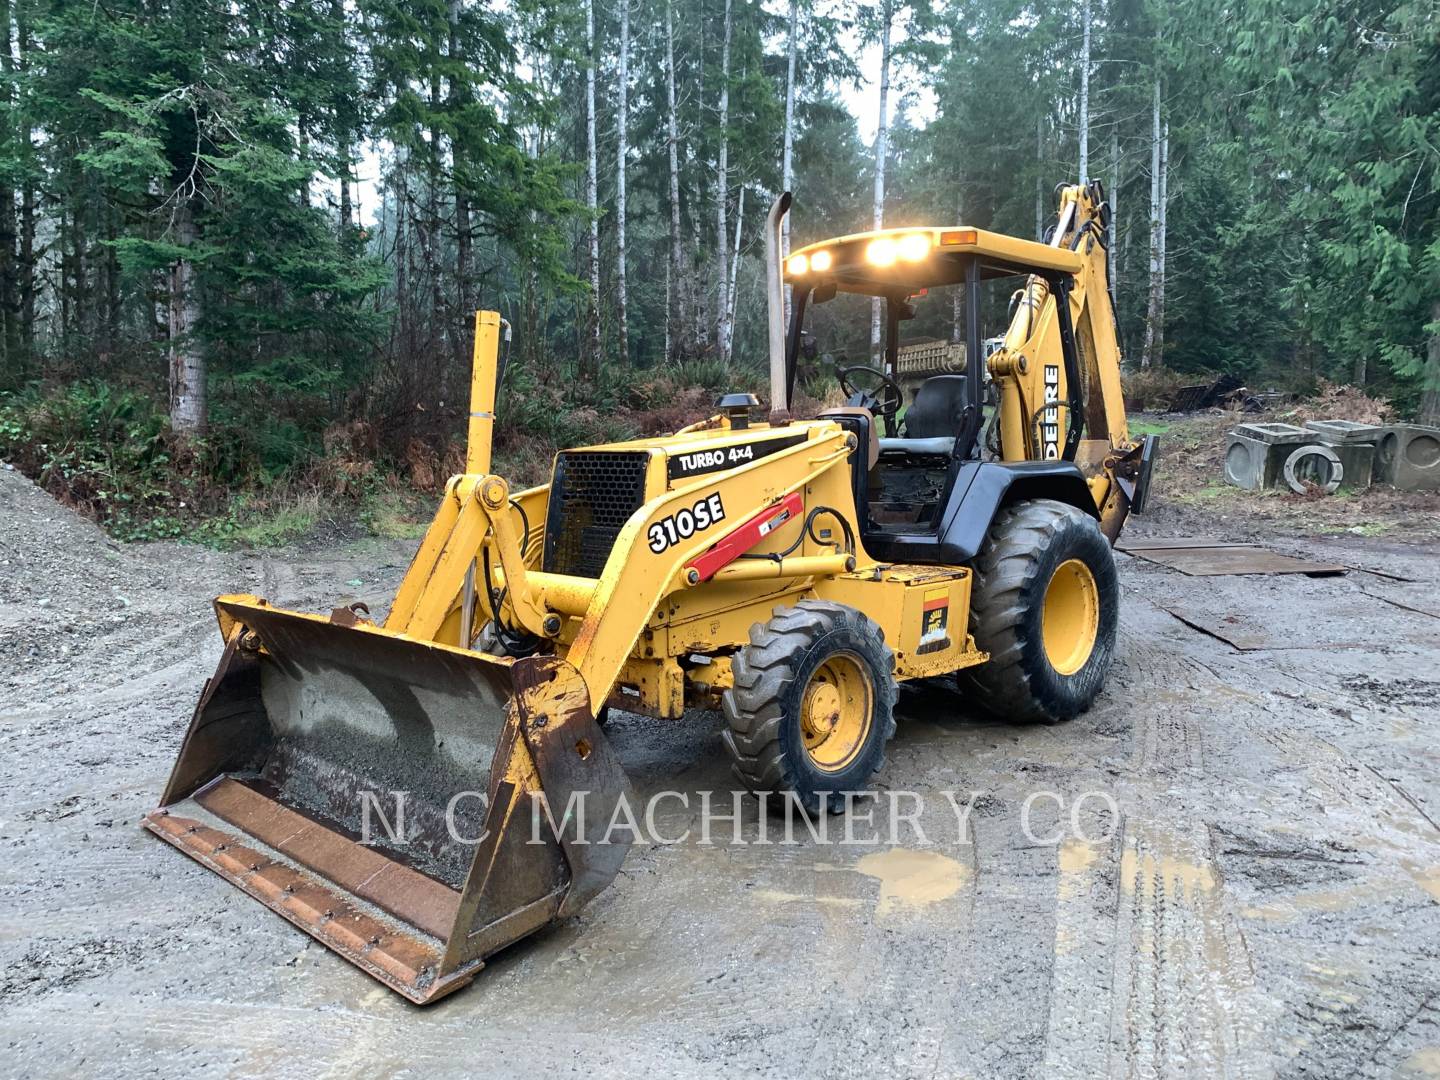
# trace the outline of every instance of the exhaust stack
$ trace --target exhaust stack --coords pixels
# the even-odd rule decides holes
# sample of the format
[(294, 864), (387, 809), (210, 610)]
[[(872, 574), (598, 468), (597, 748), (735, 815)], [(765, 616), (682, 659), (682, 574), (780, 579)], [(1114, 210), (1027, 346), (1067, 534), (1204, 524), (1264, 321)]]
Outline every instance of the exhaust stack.
[(770, 402), (771, 413), (787, 418), (789, 414), (788, 382), (786, 364), (782, 254), (782, 224), (793, 199), (788, 190), (776, 198), (768, 214), (766, 237)]

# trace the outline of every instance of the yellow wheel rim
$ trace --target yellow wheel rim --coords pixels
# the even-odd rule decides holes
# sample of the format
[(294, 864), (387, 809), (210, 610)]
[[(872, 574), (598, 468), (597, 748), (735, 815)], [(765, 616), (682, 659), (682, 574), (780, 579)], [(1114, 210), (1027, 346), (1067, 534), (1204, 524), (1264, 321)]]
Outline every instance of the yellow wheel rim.
[(858, 756), (871, 730), (874, 696), (874, 690), (868, 670), (858, 657), (848, 653), (838, 653), (825, 661), (812, 675), (801, 698), (800, 709), (801, 731), (806, 752), (815, 766), (823, 771), (834, 772), (844, 769)]
[(1043, 606), (1042, 623), (1043, 643), (1047, 659), (1054, 670), (1061, 675), (1070, 675), (1080, 670), (1092, 654), (1098, 634), (1100, 604), (1095, 578), (1088, 566), (1078, 559), (1069, 559), (1057, 567), (1046, 589)]

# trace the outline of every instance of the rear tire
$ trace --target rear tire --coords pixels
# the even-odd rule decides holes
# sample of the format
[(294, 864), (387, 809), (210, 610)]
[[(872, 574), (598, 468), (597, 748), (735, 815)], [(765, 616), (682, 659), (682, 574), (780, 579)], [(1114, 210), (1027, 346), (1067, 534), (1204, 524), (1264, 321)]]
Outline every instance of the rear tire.
[(791, 791), (808, 813), (837, 812), (843, 807), (843, 792), (860, 790), (883, 763), (885, 743), (894, 734), (894, 658), (879, 627), (859, 611), (837, 603), (807, 599), (790, 608), (777, 608), (768, 623), (751, 626), (750, 643), (732, 659), (733, 685), (722, 697), (728, 728), (721, 736), (732, 758), (735, 775), (751, 792)]
[(991, 654), (987, 663), (957, 673), (958, 688), (986, 712), (1001, 720), (1052, 723), (1068, 720), (1088, 709), (1103, 685), (1114, 651), (1118, 624), (1119, 586), (1112, 550), (1094, 518), (1075, 507), (1052, 500), (1031, 500), (1008, 506), (997, 515), (973, 564), (972, 629), (977, 647)]

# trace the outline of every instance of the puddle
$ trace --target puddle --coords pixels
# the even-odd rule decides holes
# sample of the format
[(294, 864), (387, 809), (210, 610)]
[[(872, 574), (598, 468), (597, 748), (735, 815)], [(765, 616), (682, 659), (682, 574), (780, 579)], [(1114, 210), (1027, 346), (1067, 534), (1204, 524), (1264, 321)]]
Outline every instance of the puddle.
[(1157, 893), (1164, 896), (1193, 902), (1198, 895), (1214, 891), (1217, 886), (1216, 874), (1211, 866), (1192, 862), (1167, 854), (1141, 853), (1128, 844), (1122, 856), (1121, 873), (1121, 885), (1127, 893), (1133, 893), (1137, 886), (1151, 897)]
[(1417, 884), (1436, 900), (1440, 902), (1440, 866), (1426, 868), (1407, 862), (1402, 862), (1403, 867), (1411, 874)]
[[(1387, 902), (1406, 890), (1402, 879), (1373, 879), (1356, 882), (1341, 888), (1304, 892), (1285, 897), (1271, 904), (1247, 907), (1241, 910), (1242, 916), (1270, 921), (1285, 921), (1307, 913), (1328, 913), (1350, 910), (1364, 905)], [(1440, 866), (1423, 866), (1407, 860), (1401, 860), (1401, 865), (1416, 885), (1440, 903)]]
[(878, 916), (892, 915), (905, 910), (922, 908), (954, 896), (970, 875), (970, 869), (954, 859), (939, 853), (898, 848), (866, 855), (854, 866), (857, 871), (880, 881), (880, 891), (876, 912)]
[(1066, 901), (1076, 898), (1088, 882), (1080, 875), (1095, 862), (1102, 850), (1098, 847), (1073, 838), (1061, 844), (1058, 853), (1058, 865), (1060, 873), (1058, 888), (1059, 900)]
[(1427, 1077), (1440, 1077), (1440, 1047), (1425, 1047), (1411, 1054), (1402, 1066), (1403, 1074)]

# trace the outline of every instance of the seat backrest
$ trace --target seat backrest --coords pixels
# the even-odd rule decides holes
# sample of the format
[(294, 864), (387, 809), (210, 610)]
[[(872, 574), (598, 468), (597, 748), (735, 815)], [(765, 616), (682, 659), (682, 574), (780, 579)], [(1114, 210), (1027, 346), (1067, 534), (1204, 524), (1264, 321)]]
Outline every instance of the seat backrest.
[(906, 437), (916, 439), (954, 436), (959, 430), (968, 392), (968, 377), (964, 375), (942, 375), (929, 378), (920, 387), (913, 402), (906, 412), (904, 423)]

